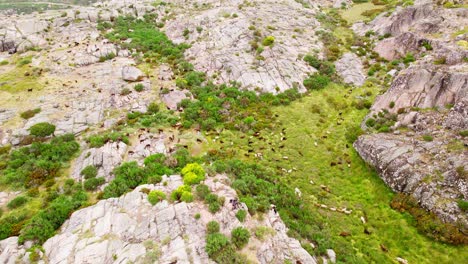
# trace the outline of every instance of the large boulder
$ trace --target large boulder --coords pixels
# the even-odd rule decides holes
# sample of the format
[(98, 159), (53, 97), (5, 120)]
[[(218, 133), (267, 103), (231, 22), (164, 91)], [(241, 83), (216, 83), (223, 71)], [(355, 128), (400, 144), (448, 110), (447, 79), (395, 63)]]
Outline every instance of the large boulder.
[(122, 69), (122, 76), (123, 80), (131, 82), (141, 81), (144, 77), (144, 75), (142, 71), (137, 68), (133, 66), (124, 66)]
[(365, 81), (366, 77), (364, 73), (363, 66), (361, 61), (357, 55), (353, 53), (345, 53), (342, 58), (335, 62), (336, 72), (342, 77), (344, 82), (349, 84), (353, 84), (357, 86), (361, 86)]

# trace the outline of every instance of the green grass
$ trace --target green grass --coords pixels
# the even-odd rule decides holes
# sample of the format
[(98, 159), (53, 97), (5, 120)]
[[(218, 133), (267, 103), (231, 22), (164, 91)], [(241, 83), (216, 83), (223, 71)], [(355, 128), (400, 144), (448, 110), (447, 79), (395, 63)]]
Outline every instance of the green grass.
[(35, 91), (42, 89), (43, 85), (39, 81), (40, 71), (38, 68), (34, 68), (27, 65), (23, 65), (15, 68), (7, 72), (0, 75), (0, 91), (4, 91), (12, 93), (18, 92), (25, 91), (32, 88), (34, 92)]
[[(415, 220), (408, 214), (397, 212), (389, 206), (394, 195), (372, 168), (368, 167), (353, 149), (346, 135), (348, 129), (357, 127), (366, 114), (366, 110), (358, 110), (351, 106), (355, 97), (364, 95), (373, 88), (362, 87), (354, 89), (351, 94), (341, 86), (333, 84), (322, 90), (313, 91), (307, 96), (294, 102), (288, 106), (273, 107), (272, 111), (277, 117), (274, 128), (260, 131), (260, 137), (243, 137), (240, 132), (226, 131), (222, 133), (220, 138), (227, 148), (232, 143), (236, 147), (233, 151), (235, 157), (246, 161), (255, 162), (276, 170), (278, 174), (282, 174), (280, 183), (299, 188), (307, 205), (303, 210), (311, 210), (315, 225), (312, 236), (319, 245), (317, 252), (321, 253), (328, 248), (332, 248), (336, 251), (339, 260), (348, 263), (393, 263), (396, 257), (406, 258), (410, 263), (457, 263), (468, 257), (466, 248), (447, 245), (433, 241), (418, 232), (415, 227)], [(352, 210), (352, 214), (348, 215), (316, 207), (317, 203), (337, 208), (345, 207)], [(255, 158), (253, 153), (262, 153), (263, 159)], [(345, 237), (338, 236), (342, 232), (347, 232), (352, 235)], [(367, 218), (367, 224), (361, 223), (360, 216)], [(219, 143), (212, 143), (211, 148), (220, 148)], [(388, 253), (381, 250), (381, 245), (388, 249)], [(365, 234), (366, 228), (371, 234)], [(281, 135), (283, 127), (285, 134)]]
[(380, 7), (370, 2), (366, 2), (368, 3), (355, 4), (350, 8), (346, 10), (344, 10), (341, 14), (342, 18), (346, 20), (349, 23), (354, 23), (360, 21), (367, 21), (371, 19), (361, 14), (364, 12), (378, 8)]

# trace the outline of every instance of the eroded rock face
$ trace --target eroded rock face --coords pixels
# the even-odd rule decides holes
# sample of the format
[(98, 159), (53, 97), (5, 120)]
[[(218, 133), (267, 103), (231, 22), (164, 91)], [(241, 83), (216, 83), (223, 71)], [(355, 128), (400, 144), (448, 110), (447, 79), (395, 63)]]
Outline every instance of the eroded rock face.
[[(396, 113), (400, 108), (407, 109), (413, 107), (422, 108), (443, 107), (456, 104), (468, 96), (468, 66), (467, 64), (445, 67), (447, 66), (436, 67), (432, 65), (424, 64), (410, 67), (402, 72), (396, 77), (388, 91), (382, 95), (377, 97), (371, 109), (372, 113), (375, 113), (385, 109), (391, 112)], [(394, 107), (390, 108), (391, 101), (394, 103)]]
[[(143, 189), (164, 191), (167, 195), (178, 186), (182, 184), (182, 177), (174, 175), (163, 179), (168, 184), (147, 185), (139, 186), (133, 191), (119, 198), (113, 198), (101, 201), (95, 205), (75, 212), (63, 226), (58, 234), (47, 241), (43, 246), (49, 263), (125, 263), (129, 262), (140, 263), (154, 262), (161, 263), (213, 263), (208, 257), (204, 249), (206, 236), (205, 226), (210, 221), (214, 220), (220, 223), (221, 232), (229, 236), (232, 229), (238, 226), (244, 226), (249, 229), (258, 226), (265, 226), (274, 230), (274, 234), (266, 238), (264, 242), (258, 241), (255, 237), (251, 238), (252, 247), (247, 246), (248, 250), (254, 251), (255, 255), (260, 263), (283, 263), (287, 259), (294, 263), (298, 261), (302, 263), (316, 263), (315, 259), (302, 248), (297, 240), (290, 238), (286, 235), (286, 228), (277, 214), (272, 211), (260, 222), (250, 217), (243, 223), (239, 222), (235, 216), (237, 209), (233, 209), (229, 200), (237, 197), (235, 191), (223, 183), (229, 180), (225, 176), (219, 175), (214, 178), (207, 178), (206, 183), (213, 192), (226, 198), (225, 203), (221, 210), (214, 215), (208, 212), (206, 205), (200, 202), (174, 204), (163, 201), (153, 206), (148, 201)], [(195, 213), (200, 213), (200, 219), (195, 219)]]
[(361, 61), (357, 55), (353, 53), (345, 53), (335, 64), (336, 70), (338, 74), (342, 77), (345, 83), (353, 84), (357, 86), (361, 86), (364, 82), (366, 78), (364, 74), (363, 66)]
[(84, 181), (84, 177), (80, 174), (83, 169), (88, 166), (95, 166), (98, 170), (97, 177), (104, 177), (107, 183), (113, 179), (112, 171), (114, 168), (122, 163), (128, 147), (125, 143), (121, 142), (108, 142), (103, 146), (99, 148), (91, 148), (83, 151), (80, 156), (76, 160), (72, 169), (71, 177), (78, 181)]
[(361, 136), (354, 144), (355, 148), (364, 159), (375, 167), (385, 183), (397, 192), (402, 192), (412, 195), (425, 209), (430, 210), (446, 222), (459, 223), (466, 232), (468, 225), (468, 217), (457, 205), (458, 199), (468, 199), (468, 180), (457, 173), (456, 169), (461, 167), (468, 171), (468, 156), (466, 151), (453, 151), (449, 144), (455, 144), (454, 139), (461, 140), (457, 134), (437, 131), (431, 131), (435, 136), (433, 142), (426, 142), (420, 137), (428, 133), (427, 129), (404, 135), (381, 134)]

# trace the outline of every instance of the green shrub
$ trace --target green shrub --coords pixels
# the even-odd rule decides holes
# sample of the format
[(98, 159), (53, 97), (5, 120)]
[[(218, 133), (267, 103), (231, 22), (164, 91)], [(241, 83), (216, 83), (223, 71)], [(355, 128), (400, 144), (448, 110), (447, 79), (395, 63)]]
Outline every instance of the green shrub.
[(272, 46), (274, 44), (275, 40), (276, 39), (272, 36), (269, 36), (265, 37), (262, 41), (262, 45), (267, 46)]
[(24, 119), (29, 119), (33, 117), (42, 110), (39, 108), (37, 108), (32, 110), (28, 110), (26, 111), (21, 113), (20, 116)]
[(80, 190), (69, 196), (61, 195), (56, 198), (44, 209), (34, 216), (22, 230), (18, 242), (23, 243), (28, 240), (41, 244), (54, 235), (56, 229), (58, 229), (74, 210), (76, 210), (86, 202), (88, 197), (84, 192)]
[(184, 193), (188, 193), (191, 194), (191, 187), (187, 185), (181, 185), (175, 190), (171, 193), (171, 199), (174, 201), (180, 201)]
[(56, 126), (46, 122), (42, 122), (34, 125), (29, 128), (30, 134), (37, 137), (46, 137), (51, 135), (55, 132)]
[(303, 60), (305, 61), (311, 66), (317, 69), (319, 69), (322, 62), (321, 60), (320, 60), (316, 57), (309, 54), (308, 54), (304, 56)]
[(367, 127), (374, 127), (376, 123), (375, 119), (371, 118), (368, 118), (365, 123)]
[(430, 135), (427, 134), (422, 136), (423, 140), (429, 142), (433, 141), (433, 137)]
[(138, 85), (137, 83), (134, 87), (134, 90), (138, 92), (142, 92), (144, 89), (144, 85), (140, 83)]
[(113, 197), (117, 197), (133, 189), (145, 181), (146, 179), (143, 168), (142, 170), (135, 161), (122, 163), (119, 167), (117, 167), (112, 171), (115, 176), (115, 180), (111, 181), (109, 185), (105, 187), (103, 197), (105, 199)]
[(28, 57), (24, 57), (19, 60), (17, 64), (18, 66), (22, 66), (32, 63), (32, 56), (26, 56)]
[(210, 212), (214, 214), (215, 213), (219, 211), (224, 202), (224, 197), (219, 197), (216, 195), (211, 193), (207, 195), (206, 194), (205, 201), (208, 205), (208, 208)]
[(57, 175), (64, 162), (68, 162), (71, 158), (79, 149), (79, 145), (74, 139), (74, 135), (64, 135), (52, 139), (49, 143), (35, 142), (31, 144), (31, 146), (20, 148), (12, 151), (9, 156), (6, 167), (3, 171), (2, 183), (18, 187), (33, 187), (38, 186), (47, 180), (51, 179)]
[(130, 50), (135, 49), (136, 51), (144, 53), (145, 55), (150, 61), (154, 58), (155, 61), (167, 61), (171, 63), (183, 58), (183, 54), (188, 45), (184, 44), (176, 45), (161, 31), (155, 26), (155, 16), (145, 16), (142, 20), (132, 16), (122, 17), (122, 16), (115, 19), (112, 26), (113, 30), (105, 35), (107, 39), (122, 46), (122, 47)]
[(152, 103), (151, 102), (147, 108), (147, 113), (151, 114), (155, 114), (159, 112), (159, 105), (153, 102)]
[(107, 54), (103, 56), (102, 55), (99, 59), (99, 62), (103, 62), (109, 60), (111, 60), (116, 57), (116, 54), (112, 52)]
[(303, 85), (309, 90), (318, 90), (323, 88), (327, 86), (330, 82), (331, 81), (329, 77), (327, 76), (321, 75), (319, 74), (315, 74), (311, 76), (303, 81)]
[(247, 211), (243, 210), (239, 210), (236, 214), (236, 218), (241, 222), (244, 222), (247, 215)]
[(242, 227), (237, 227), (233, 229), (231, 233), (231, 240), (234, 245), (239, 249), (243, 248), (244, 246), (248, 244), (250, 236), (250, 234), (248, 230)]
[(460, 200), (457, 201), (457, 204), (460, 209), (465, 212), (468, 212), (468, 201), (460, 199)]
[(210, 203), (208, 206), (209, 211), (213, 214), (219, 211), (221, 207), (222, 206), (218, 203), (216, 202), (214, 203)]
[(205, 172), (203, 168), (200, 164), (196, 163), (190, 163), (192, 164), (187, 164), (181, 171), (181, 172), (183, 176), (184, 184), (188, 185), (192, 185), (197, 184), (204, 180), (205, 178)]
[(204, 200), (207, 195), (211, 193), (211, 192), (208, 187), (209, 186), (202, 184), (200, 184), (196, 186), (196, 194), (198, 199)]
[(212, 257), (217, 253), (218, 253), (224, 248), (229, 245), (229, 241), (227, 237), (219, 233), (213, 233), (215, 234), (210, 234), (207, 236), (205, 249), (208, 255), (208, 256)]
[(407, 64), (411, 62), (414, 62), (415, 60), (414, 56), (412, 55), (414, 54), (409, 53), (408, 52), (404, 58), (403, 57), (403, 61), (406, 65)]
[(87, 140), (90, 146), (90, 148), (98, 148), (103, 146), (108, 142), (112, 141), (113, 142), (121, 141), (129, 145), (129, 141), (127, 136), (122, 133), (118, 132), (110, 132), (112, 133), (107, 133), (96, 135), (90, 136)]
[(189, 203), (193, 202), (194, 200), (193, 196), (191, 192), (183, 192), (180, 198), (180, 201), (184, 202)]
[(123, 96), (129, 95), (131, 92), (131, 90), (127, 88), (123, 88), (120, 92), (120, 95)]
[(161, 191), (157, 190), (152, 190), (148, 195), (148, 201), (153, 205), (154, 205), (159, 202), (164, 200), (166, 197), (165, 193)]
[(87, 165), (80, 173), (80, 175), (84, 177), (84, 179), (96, 178), (95, 177), (97, 176), (98, 170), (94, 165)]
[(28, 202), (28, 198), (27, 198), (23, 196), (18, 196), (11, 200), (7, 205), (8, 208), (11, 209), (15, 209), (22, 206), (26, 203)]
[(214, 221), (211, 221), (207, 223), (206, 229), (207, 234), (209, 234), (218, 233), (220, 230), (220, 226), (218, 222)]
[(395, 106), (395, 102), (393, 101), (392, 100), (389, 104), (389, 108), (393, 109)]
[(100, 177), (96, 178), (90, 178), (85, 180), (83, 188), (88, 191), (93, 191), (97, 189), (100, 186), (105, 183), (105, 179), (103, 177)]
[(425, 40), (420, 44), (425, 48), (425, 49), (429, 51), (432, 50), (433, 50), (433, 48), (429, 41)]
[(10, 63), (6, 60), (2, 60), (1, 62), (0, 60), (0, 66), (7, 65)]

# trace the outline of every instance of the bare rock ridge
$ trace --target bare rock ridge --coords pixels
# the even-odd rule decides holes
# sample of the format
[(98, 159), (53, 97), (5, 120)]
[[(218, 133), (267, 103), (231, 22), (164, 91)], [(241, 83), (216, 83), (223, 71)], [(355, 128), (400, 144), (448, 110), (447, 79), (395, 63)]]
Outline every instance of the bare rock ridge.
[(362, 126), (366, 129), (369, 119), (379, 119), (388, 113), (394, 116), (396, 122), (390, 129), (390, 133), (380, 133), (361, 136), (353, 145), (362, 158), (374, 166), (385, 183), (397, 192), (402, 192), (412, 196), (424, 208), (432, 212), (445, 222), (456, 224), (466, 234), (468, 227), (468, 215), (458, 207), (457, 200), (468, 200), (468, 179), (465, 174), (468, 169), (468, 139), (460, 132), (468, 130), (468, 65), (466, 61), (468, 52), (457, 44), (461, 37), (454, 34), (467, 23), (466, 9), (449, 9), (437, 7), (430, 3), (406, 8), (398, 10), (388, 17), (381, 15), (367, 25), (358, 23), (353, 26), (359, 34), (371, 30), (381, 34), (390, 33), (391, 37), (377, 43), (375, 49), (381, 56), (390, 60), (404, 57), (408, 53), (414, 53), (419, 59), (397, 75), (388, 90), (376, 99)]
[[(286, 235), (287, 229), (277, 214), (272, 210), (261, 220), (248, 216), (245, 222), (240, 223), (235, 214), (238, 209), (233, 209), (228, 200), (236, 198), (236, 192), (222, 182), (228, 182), (227, 177), (222, 175), (208, 178), (205, 182), (213, 192), (226, 198), (223, 208), (214, 215), (209, 212), (207, 206), (201, 202), (172, 204), (165, 201), (160, 202), (153, 206), (148, 202), (146, 191), (151, 190), (159, 190), (168, 194), (182, 184), (182, 179), (178, 174), (162, 179), (167, 184), (147, 185), (138, 186), (135, 190), (120, 197), (103, 200), (94, 205), (75, 212), (56, 235), (44, 243), (44, 254), (50, 264), (63, 263), (152, 263), (157, 259), (159, 263), (213, 263), (205, 252), (206, 224), (213, 220), (219, 222), (221, 231), (228, 236), (233, 228), (240, 226), (253, 230), (257, 227), (272, 229), (272, 233), (261, 240), (253, 236), (245, 250), (246, 255), (260, 263), (283, 263), (288, 260), (294, 263), (316, 263), (316, 259), (304, 250), (298, 241)], [(0, 262), (5, 263), (14, 263), (18, 259), (27, 259), (28, 255), (23, 246), (16, 246), (17, 238), (13, 237), (0, 242)], [(200, 219), (195, 218), (196, 213), (200, 213)], [(247, 209), (244, 203), (241, 208)]]
[[(311, 4), (312, 8), (307, 9), (295, 0), (277, 1), (272, 0), (264, 1), (253, 0), (243, 5), (241, 1), (229, 1), (221, 3), (214, 1), (197, 1), (197, 5), (184, 4), (179, 1), (174, 2), (176, 8), (184, 7), (184, 11), (176, 10), (177, 15), (174, 20), (169, 21), (165, 27), (168, 36), (177, 43), (184, 42), (193, 43), (186, 53), (187, 57), (197, 70), (204, 72), (211, 76), (216, 76), (215, 80), (219, 83), (235, 81), (252, 90), (257, 89), (274, 93), (296, 87), (301, 91), (305, 91), (302, 82), (308, 73), (315, 70), (297, 57), (322, 48), (314, 31), (320, 27), (314, 16), (317, 10), (316, 4)], [(275, 41), (270, 45), (265, 45), (261, 48), (263, 40), (270, 35)], [(184, 34), (185, 29), (189, 30), (189, 34)], [(209, 9), (199, 8), (204, 5)], [(292, 18), (289, 14), (296, 14)], [(242, 4), (241, 10), (237, 7)]]

